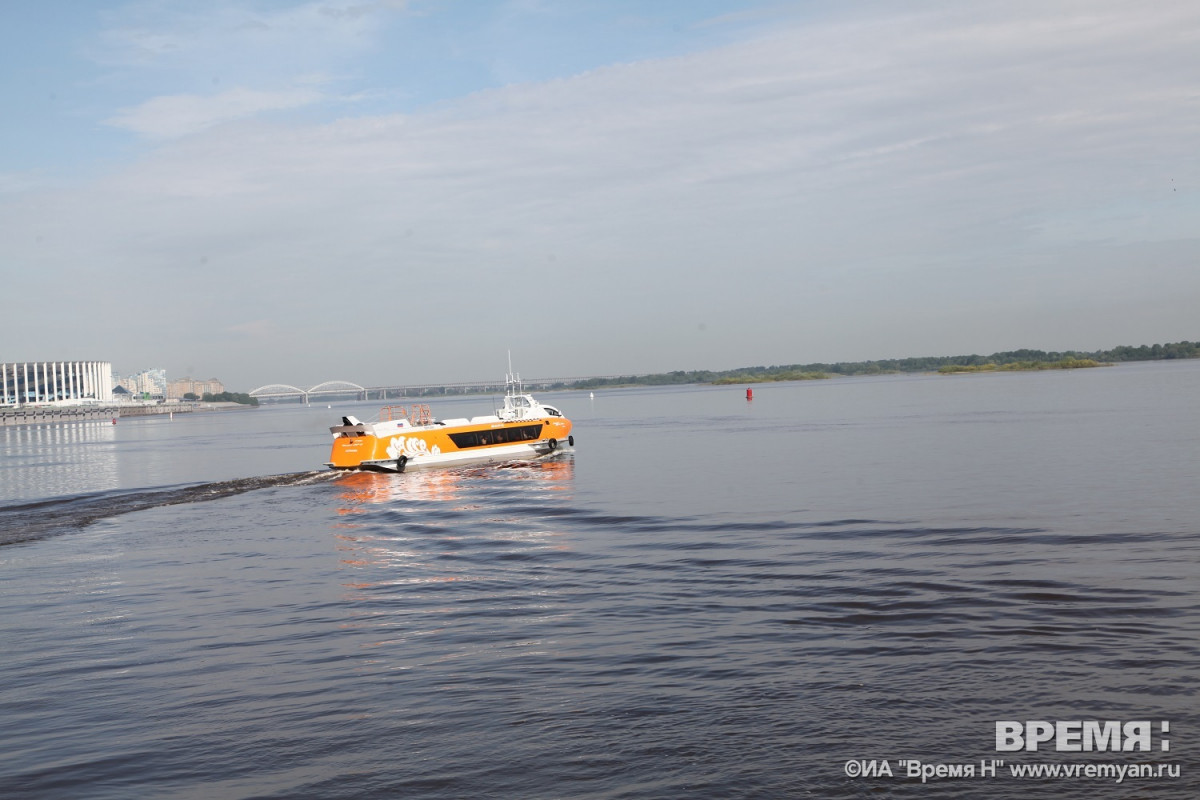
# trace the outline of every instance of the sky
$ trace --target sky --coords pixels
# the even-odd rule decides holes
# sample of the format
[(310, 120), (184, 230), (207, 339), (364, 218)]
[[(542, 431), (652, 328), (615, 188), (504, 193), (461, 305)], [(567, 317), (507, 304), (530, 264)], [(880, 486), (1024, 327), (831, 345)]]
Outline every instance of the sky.
[(109, 360), (120, 375), (162, 367), (170, 377), (220, 378), (231, 391), (342, 380), (370, 386), (500, 378), (508, 361), (526, 377), (568, 377), (1036, 349), (1086, 350), (1200, 338), (1200, 3), (1181, 1), (774, 2), (749, 0), (388, 0), (72, 2), (0, 3), (0, 361)]

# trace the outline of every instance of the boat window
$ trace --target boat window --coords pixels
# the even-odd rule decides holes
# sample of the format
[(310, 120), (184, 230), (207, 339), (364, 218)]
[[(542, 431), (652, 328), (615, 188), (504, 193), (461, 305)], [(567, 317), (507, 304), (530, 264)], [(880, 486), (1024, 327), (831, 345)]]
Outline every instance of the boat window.
[(526, 425), (504, 428), (500, 428), (484, 431), (453, 433), (447, 434), (458, 448), (462, 449), (485, 446), (493, 444), (537, 439), (541, 432), (541, 425)]
[(462, 448), (474, 447), (479, 445), (479, 438), (477, 432), (450, 434), (450, 437), (457, 447)]
[(547, 406), (543, 406), (548, 415), (560, 417), (563, 416), (558, 410), (552, 407)]

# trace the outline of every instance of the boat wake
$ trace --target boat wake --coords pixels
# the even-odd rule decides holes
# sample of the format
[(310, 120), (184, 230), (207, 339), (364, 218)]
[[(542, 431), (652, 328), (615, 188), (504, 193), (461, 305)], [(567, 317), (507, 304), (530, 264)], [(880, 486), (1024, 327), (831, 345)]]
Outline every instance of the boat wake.
[(244, 478), (209, 483), (126, 491), (113, 491), (54, 498), (16, 505), (0, 506), (0, 546), (37, 540), (83, 528), (99, 520), (133, 512), (166, 506), (219, 499), (265, 488), (296, 486), (329, 481), (337, 476), (335, 472), (316, 471)]

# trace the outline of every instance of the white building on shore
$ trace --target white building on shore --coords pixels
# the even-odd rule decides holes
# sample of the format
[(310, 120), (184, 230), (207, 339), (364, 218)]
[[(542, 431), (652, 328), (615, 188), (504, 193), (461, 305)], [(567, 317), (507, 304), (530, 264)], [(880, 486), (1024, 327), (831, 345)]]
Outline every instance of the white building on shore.
[(159, 367), (145, 370), (127, 377), (122, 377), (117, 380), (117, 385), (124, 387), (135, 399), (160, 401), (167, 398), (167, 388), (168, 384), (165, 371)]
[(34, 362), (0, 363), (0, 405), (17, 406), (40, 404), (76, 405), (113, 402), (113, 377), (111, 363), (95, 361), (60, 361), (56, 362)]

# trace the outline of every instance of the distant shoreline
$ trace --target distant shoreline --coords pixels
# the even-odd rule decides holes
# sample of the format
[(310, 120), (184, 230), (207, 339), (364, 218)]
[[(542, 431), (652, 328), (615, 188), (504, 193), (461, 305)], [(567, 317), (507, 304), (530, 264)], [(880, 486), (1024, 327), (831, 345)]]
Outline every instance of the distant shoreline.
[[(1086, 368), (1132, 362), (1193, 359), (1200, 358), (1200, 342), (1186, 342), (1121, 347), (1095, 352), (1020, 350), (981, 355), (938, 356), (867, 361), (745, 367), (723, 371), (699, 370), (575, 379), (526, 380), (524, 384), (535, 391), (564, 391), (645, 386), (696, 385), (727, 385), (812, 380), (862, 375), (911, 374), (956, 374), (985, 372), (1054, 370)], [(503, 383), (483, 381), (464, 389), (465, 384), (428, 385), (365, 390), (382, 400), (431, 397), (494, 395), (503, 390)], [(299, 395), (293, 398), (264, 401), (266, 405), (299, 401)]]
[(1014, 362), (1006, 364), (989, 363), (969, 366), (947, 365), (939, 368), (938, 374), (954, 374), (996, 371), (1025, 371), (1060, 370), (1114, 366), (1113, 362), (1100, 362), (1090, 359), (1065, 358), (1058, 361), (1040, 361)]
[(906, 373), (927, 373), (950, 374), (1001, 371), (1038, 371), (1052, 369), (1072, 369), (1114, 365), (1118, 363), (1200, 358), (1200, 342), (1183, 341), (1175, 343), (1134, 346), (1120, 346), (1109, 350), (1052, 352), (1024, 349), (983, 355), (936, 356), (854, 362), (817, 363), (746, 367), (722, 371), (697, 370), (588, 379), (552, 387), (556, 389), (589, 389), (624, 386), (702, 384), (721, 385), (823, 379), (835, 376), (873, 375)]
[[(1100, 362), (1090, 359), (1074, 359), (1069, 358), (1056, 361), (1033, 361), (1013, 362), (1004, 364), (988, 363), (976, 365), (946, 365), (939, 368), (935, 373), (943, 375), (1004, 371), (1031, 371), (1064, 370), (1114, 366), (1113, 362)], [(821, 372), (804, 372), (802, 373), (783, 373), (775, 376), (765, 375), (748, 375), (741, 377), (724, 377), (711, 381), (711, 385), (719, 385), (829, 379), (832, 375)], [(899, 370), (879, 374), (902, 374)]]

